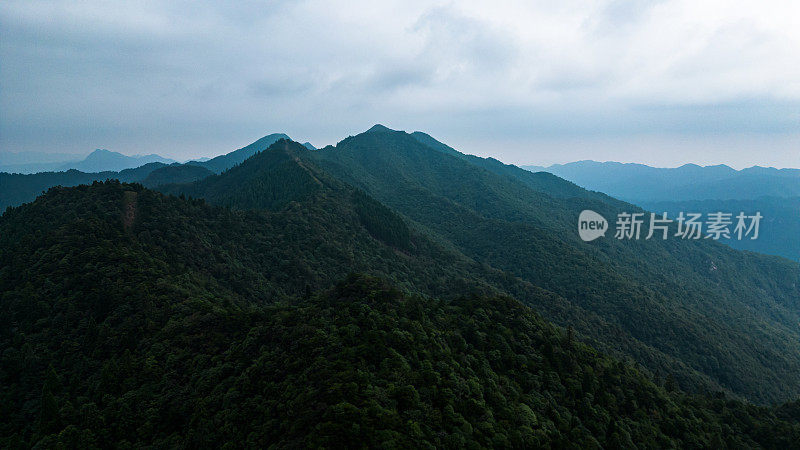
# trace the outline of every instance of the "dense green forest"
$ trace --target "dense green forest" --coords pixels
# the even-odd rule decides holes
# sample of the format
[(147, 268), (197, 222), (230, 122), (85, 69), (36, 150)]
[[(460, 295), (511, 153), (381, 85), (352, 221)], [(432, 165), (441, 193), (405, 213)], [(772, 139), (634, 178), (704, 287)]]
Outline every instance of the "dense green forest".
[(635, 444), (652, 447), (790, 447), (800, 439), (799, 408), (791, 403), (776, 409), (752, 406), (719, 393), (711, 397), (681, 393), (671, 377), (653, 379), (630, 364), (603, 355), (579, 341), (572, 330), (557, 329), (511, 297), (480, 294), (435, 297), (407, 294), (383, 280), (363, 275), (344, 276), (342, 282), (320, 290), (299, 289), (297, 294), (264, 287), (283, 284), (279, 277), (268, 280), (257, 273), (233, 273), (237, 262), (228, 252), (247, 241), (222, 244), (226, 239), (284, 212), (237, 212), (205, 205), (202, 201), (165, 197), (137, 186), (110, 182), (69, 189), (56, 188), (32, 204), (10, 210), (1, 219), (0, 283), (3, 287), (0, 321), (12, 325), (0, 331), (0, 432), (3, 447), (110, 447), (174, 446), (239, 448), (256, 446), (515, 447), (548, 446), (623, 447)]
[[(155, 170), (148, 174), (140, 183), (146, 187), (153, 188), (167, 184), (174, 184), (189, 183), (204, 179), (214, 173), (204, 167), (190, 164), (175, 164), (163, 167)], [(139, 180), (130, 180), (134, 182)]]
[[(578, 240), (573, 228), (578, 212), (587, 207), (610, 217), (635, 207), (598, 193), (589, 192), (547, 173), (533, 173), (493, 160), (464, 155), (422, 133), (408, 134), (379, 127), (319, 151), (310, 151), (295, 143), (278, 151), (265, 151), (221, 174), (187, 185), (170, 185), (159, 187), (165, 192), (203, 198), (217, 204), (244, 209), (280, 209), (292, 200), (303, 201), (314, 193), (342, 190), (343, 181), (358, 187), (404, 215), (408, 222), (453, 252), (506, 274), (488, 283), (501, 292), (511, 293), (560, 325), (573, 325), (580, 334), (602, 349), (634, 358), (655, 373), (673, 373), (681, 386), (689, 390), (722, 389), (757, 402), (786, 401), (800, 396), (800, 359), (798, 317), (797, 265), (775, 258), (742, 254), (711, 242), (652, 241), (622, 242), (610, 239), (588, 245)], [(546, 289), (559, 297), (556, 301), (542, 301), (539, 295), (530, 295), (520, 282)], [(425, 293), (431, 291), (412, 278), (402, 281)], [(471, 271), (467, 278), (486, 277)], [(361, 214), (362, 222), (372, 216)]]
[(360, 188), (469, 257), (559, 295), (571, 303), (569, 308), (595, 315), (615, 329), (616, 336), (605, 334), (591, 321), (577, 321), (561, 307), (535, 303), (538, 299), (521, 299), (561, 326), (572, 324), (581, 333), (626, 352), (655, 372), (676, 371), (665, 366), (669, 360), (685, 367), (676, 374), (682, 387), (693, 388), (707, 384), (691, 372), (699, 372), (724, 388), (755, 401), (772, 402), (796, 398), (800, 393), (800, 329), (800, 297), (798, 264), (778, 258), (738, 252), (718, 243), (674, 240), (621, 241), (606, 238), (588, 244), (580, 241), (574, 229), (580, 210), (591, 209), (611, 218), (624, 211), (642, 211), (638, 207), (583, 189), (549, 174), (530, 172), (492, 160), (462, 154), (419, 133), (411, 135), (376, 126), (369, 131), (307, 155), (324, 170)]
[(800, 439), (800, 378), (798, 264), (782, 259), (738, 252), (715, 242), (579, 240), (574, 230), (578, 212), (587, 207), (610, 217), (633, 206), (554, 177), (459, 153), (422, 133), (407, 134), (377, 127), (333, 146), (314, 151), (286, 139), (244, 147), (247, 158), (219, 171), (191, 164), (150, 171), (160, 192), (114, 180), (52, 190), (28, 204), (7, 209), (0, 221), (0, 324), (0, 371), (0, 446), (132, 447), (155, 446), (223, 447), (281, 446), (500, 447), (793, 447)]
[(86, 173), (74, 169), (60, 172), (44, 172), (33, 174), (12, 174), (0, 172), (0, 213), (10, 206), (16, 206), (25, 202), (30, 202), (50, 188), (56, 186), (62, 186), (66, 187), (73, 186), (111, 179), (115, 179), (125, 182), (138, 182), (145, 179), (153, 171), (166, 167), (165, 164), (156, 162), (132, 169), (127, 169), (117, 172), (112, 171), (92, 173)]
[(0, 172), (0, 213), (10, 206), (16, 206), (33, 200), (51, 187), (60, 186), (68, 187), (111, 179), (115, 179), (125, 182), (138, 182), (152, 188), (165, 184), (188, 183), (205, 178), (213, 173), (219, 173), (237, 165), (255, 154), (264, 150), (279, 139), (289, 139), (285, 134), (273, 134), (264, 137), (247, 146), (207, 161), (192, 161), (186, 164), (166, 164), (159, 162), (148, 163), (139, 167), (120, 171), (84, 172), (76, 169), (30, 174), (6, 173)]
[(264, 150), (277, 141), (281, 139), (289, 139), (288, 135), (281, 133), (276, 133), (265, 136), (246, 146), (229, 153), (201, 162), (193, 161), (186, 164), (199, 166), (205, 168), (214, 173), (220, 173), (243, 162), (254, 155)]

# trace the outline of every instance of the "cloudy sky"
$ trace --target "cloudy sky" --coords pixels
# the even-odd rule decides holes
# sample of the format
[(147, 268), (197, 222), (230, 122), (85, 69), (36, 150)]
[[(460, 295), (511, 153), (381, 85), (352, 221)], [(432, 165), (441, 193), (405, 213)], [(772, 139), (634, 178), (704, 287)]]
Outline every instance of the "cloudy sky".
[(99, 147), (131, 154), (157, 153), (178, 159), (226, 153), (271, 132), (285, 132), (297, 140), (324, 146), (380, 123), (396, 129), (425, 131), (462, 151), (520, 164), (549, 164), (583, 159), (612, 160), (674, 166), (686, 163), (800, 167), (800, 4), (793, 0), (599, 0), (457, 1), (314, 1), (228, 2), (5, 1), (0, 2), (0, 152), (86, 153)]

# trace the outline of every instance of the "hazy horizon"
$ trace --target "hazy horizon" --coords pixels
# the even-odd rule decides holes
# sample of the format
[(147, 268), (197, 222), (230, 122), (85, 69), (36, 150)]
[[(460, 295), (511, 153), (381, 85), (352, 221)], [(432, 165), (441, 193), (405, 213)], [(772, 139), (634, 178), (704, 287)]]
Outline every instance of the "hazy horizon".
[[(656, 152), (636, 158), (641, 149), (653, 148), (670, 144), (663, 141), (656, 141), (655, 146), (643, 147), (630, 146), (629, 152), (621, 152), (618, 146), (614, 147), (615, 141), (595, 141), (591, 148), (581, 149), (581, 142), (565, 140), (557, 142), (548, 142), (538, 143), (543, 152), (547, 149), (552, 149), (552, 155), (537, 161), (514, 160), (503, 159), (497, 154), (490, 152), (498, 146), (489, 143), (477, 146), (476, 151), (469, 151), (454, 145), (446, 140), (442, 141), (465, 153), (498, 159), (505, 163), (520, 166), (541, 166), (546, 167), (583, 161), (612, 162), (627, 164), (641, 164), (656, 168), (675, 168), (688, 164), (707, 166), (725, 165), (737, 170), (758, 166), (782, 169), (800, 168), (800, 163), (794, 166), (783, 166), (760, 162), (742, 163), (714, 162), (713, 155), (720, 153), (713, 152), (714, 146), (706, 145), (700, 148), (692, 146), (696, 158), (673, 164), (667, 159), (660, 159)], [(266, 133), (247, 141), (236, 140), (226, 149), (211, 150), (194, 155), (190, 154), (180, 154), (174, 155), (168, 152), (144, 152), (122, 151), (111, 148), (97, 147), (87, 151), (74, 153), (54, 152), (5, 152), (0, 150), (0, 165), (15, 165), (69, 162), (84, 159), (96, 150), (106, 150), (132, 157), (140, 157), (154, 154), (182, 162), (211, 158), (228, 153), (252, 143), (265, 135), (283, 133), (280, 131)], [(577, 159), (564, 160), (557, 158), (565, 147), (570, 148)], [(309, 142), (319, 149), (327, 145), (335, 145), (347, 136), (345, 135), (335, 141), (323, 144), (315, 142)], [(709, 152), (711, 156), (698, 159), (696, 152), (701, 149)], [(506, 155), (513, 155), (513, 145), (504, 144)], [(613, 156), (620, 155), (629, 159), (604, 159), (603, 155)], [(294, 141), (303, 142), (309, 141), (287, 133)], [(31, 158), (24, 159), (19, 157), (28, 153), (34, 153)], [(352, 132), (348, 135), (354, 135), (365, 131), (368, 127), (362, 130)], [(417, 131), (428, 132), (420, 129), (403, 130), (409, 132)], [(717, 149), (725, 151), (728, 148), (723, 146)], [(794, 141), (787, 145), (796, 145)], [(796, 143), (800, 145), (800, 138)]]

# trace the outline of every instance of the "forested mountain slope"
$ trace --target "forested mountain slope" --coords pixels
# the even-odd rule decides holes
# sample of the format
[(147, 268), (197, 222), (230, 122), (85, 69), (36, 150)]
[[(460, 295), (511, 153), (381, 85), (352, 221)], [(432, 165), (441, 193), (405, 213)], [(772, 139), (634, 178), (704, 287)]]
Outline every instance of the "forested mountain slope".
[(190, 164), (175, 164), (163, 167), (155, 170), (148, 174), (141, 182), (145, 187), (154, 188), (162, 185), (171, 184), (181, 184), (190, 183), (207, 177), (213, 175), (213, 172), (203, 167)]
[(235, 166), (219, 175), (213, 175), (188, 185), (162, 186), (159, 190), (166, 193), (183, 194), (194, 197), (201, 197), (216, 204), (244, 209), (279, 209), (291, 201), (302, 201), (322, 192), (339, 193), (353, 190), (337, 180), (328, 176), (313, 165), (306, 163), (299, 156), (309, 151), (303, 146), (295, 142), (283, 139), (249, 159), (245, 163)]
[[(513, 178), (521, 182), (530, 188), (545, 193), (550, 196), (568, 198), (572, 197), (593, 198), (600, 199), (607, 202), (615, 202), (615, 199), (601, 193), (589, 191), (547, 172), (534, 172), (509, 164), (505, 164), (493, 158), (483, 158), (472, 155), (463, 154), (423, 132), (417, 131), (409, 135), (425, 146), (464, 160), (493, 173)], [(369, 132), (395, 132), (385, 127), (379, 128), (373, 127)]]
[[(140, 182), (152, 188), (165, 184), (187, 183), (202, 179), (214, 173), (220, 173), (241, 163), (248, 158), (264, 150), (279, 139), (289, 139), (285, 134), (278, 133), (265, 136), (247, 146), (204, 162), (192, 161), (185, 164), (165, 164), (161, 162), (151, 162), (138, 167), (119, 171), (83, 172), (75, 169), (58, 172), (45, 172), (29, 174), (12, 174), (0, 172), (0, 212), (9, 206), (14, 206), (31, 201), (48, 189), (55, 186), (73, 186), (111, 179), (115, 179), (125, 182)], [(129, 158), (118, 154), (121, 158)]]
[(89, 184), (95, 181), (103, 181), (109, 179), (115, 179), (125, 182), (137, 182), (143, 180), (152, 172), (160, 168), (167, 167), (163, 163), (155, 162), (131, 169), (127, 169), (117, 172), (107, 171), (109, 172), (87, 173), (76, 170), (69, 170), (61, 172), (44, 172), (32, 174), (12, 174), (0, 172), (0, 212), (4, 211), (8, 206), (15, 206), (33, 200), (51, 187), (58, 186), (68, 187), (83, 184)]
[[(8, 210), (2, 218), (3, 234), (0, 238), (4, 267), (16, 267), (7, 273), (15, 283), (26, 281), (24, 267), (43, 265), (55, 273), (70, 260), (71, 252), (95, 252), (98, 261), (86, 268), (87, 284), (96, 282), (95, 266), (116, 273), (118, 253), (157, 259), (141, 265), (171, 266), (176, 274), (195, 274), (199, 284), (211, 283), (221, 289), (249, 293), (249, 300), (275, 301), (330, 285), (353, 271), (372, 273), (397, 282), (401, 287), (417, 291), (428, 285), (442, 294), (451, 289), (460, 292), (489, 289), (468, 276), (478, 265), (459, 254), (447, 251), (424, 236), (409, 229), (400, 217), (361, 192), (323, 190), (301, 202), (293, 201), (276, 211), (259, 210), (239, 211), (208, 205), (201, 199), (187, 201), (145, 189), (112, 181), (73, 188), (55, 188), (32, 203)], [(113, 243), (118, 250), (106, 256), (100, 249), (90, 250), (101, 243)], [(99, 242), (80, 240), (82, 235), (92, 236)], [(77, 248), (57, 245), (66, 240)], [(66, 252), (47, 255), (48, 249)]]
[[(8, 210), (0, 219), (0, 322), (11, 325), (0, 328), (0, 444), (4, 447), (246, 447), (375, 446), (420, 447), (509, 446), (524, 447), (576, 445), (590, 447), (652, 446), (788, 448), (800, 438), (796, 405), (774, 409), (751, 406), (722, 397), (686, 396), (668, 381), (663, 388), (630, 366), (602, 355), (575, 340), (571, 333), (557, 330), (514, 299), (495, 296), (456, 297), (446, 300), (408, 295), (378, 279), (353, 275), (333, 288), (314, 293), (297, 285), (308, 276), (300, 270), (325, 255), (324, 244), (339, 257), (348, 249), (337, 230), (317, 229), (310, 219), (323, 220), (311, 197), (303, 208), (286, 207), (279, 212), (233, 211), (156, 193), (137, 186), (112, 182), (53, 190), (30, 204)], [(328, 204), (324, 212), (347, 219)]]
[[(578, 188), (551, 176), (550, 182), (565, 185), (551, 196), (516, 177), (485, 168), (488, 163), (442, 152), (407, 134), (386, 129), (375, 129), (309, 154), (326, 171), (362, 189), (450, 243), (471, 258), (507, 272), (566, 298), (573, 304), (624, 330), (619, 339), (632, 339), (648, 346), (652, 351), (680, 361), (712, 378), (719, 384), (752, 400), (769, 402), (795, 398), (800, 394), (800, 358), (798, 320), (798, 265), (782, 259), (737, 252), (715, 242), (686, 242), (678, 240), (618, 241), (609, 237), (590, 243), (579, 241), (576, 230), (578, 213), (585, 208), (594, 210), (613, 220), (619, 212), (641, 211), (636, 207)], [(564, 325), (569, 323), (545, 308), (540, 308), (545, 316)], [(597, 336), (593, 328), (582, 324), (575, 325), (583, 335)], [(646, 363), (654, 372), (663, 370), (657, 364)]]
[(201, 166), (215, 173), (220, 173), (243, 162), (257, 153), (264, 150), (277, 141), (281, 139), (289, 139), (288, 135), (281, 133), (275, 133), (263, 137), (252, 143), (244, 147), (224, 155), (221, 155), (204, 162), (194, 161), (189, 162), (186, 164)]
[[(435, 246), (422, 234), (410, 231), (404, 220), (387, 208), (351, 186), (331, 176), (317, 166), (306, 149), (294, 142), (281, 141), (225, 173), (186, 185), (160, 186), (162, 192), (206, 199), (210, 202), (239, 209), (257, 210), (261, 209), (280, 210), (298, 200), (297, 211), (306, 208), (310, 199), (320, 199), (319, 205), (351, 205), (358, 219), (372, 235), (398, 249), (416, 257), (403, 263), (419, 269), (415, 272), (398, 271), (390, 266), (374, 266), (372, 272), (391, 279), (412, 291), (432, 295), (442, 295), (442, 284), (450, 294), (464, 294), (479, 286), (492, 292), (506, 293), (537, 307), (562, 323), (576, 324), (583, 331), (592, 330), (582, 336), (605, 349), (618, 351), (663, 374), (673, 374), (685, 388), (697, 391), (726, 389), (719, 383), (689, 367), (682, 361), (652, 348), (624, 331), (620, 326), (558, 295), (542, 290), (511, 274), (474, 261), (453, 247), (453, 243), (439, 239)], [(333, 234), (338, 228), (320, 220), (320, 227), (328, 227)], [(349, 259), (343, 258), (337, 265), (353, 267)], [(438, 273), (438, 282), (431, 281), (430, 273)], [(368, 254), (370, 249), (359, 249), (357, 254)], [(319, 206), (333, 211), (339, 207)]]

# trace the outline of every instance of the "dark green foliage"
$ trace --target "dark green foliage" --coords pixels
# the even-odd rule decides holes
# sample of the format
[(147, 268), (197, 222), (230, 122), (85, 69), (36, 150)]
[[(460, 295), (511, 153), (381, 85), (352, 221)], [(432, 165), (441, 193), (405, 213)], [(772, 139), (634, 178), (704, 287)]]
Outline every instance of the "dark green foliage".
[[(797, 267), (764, 257), (728, 252), (711, 243), (652, 242), (644, 243), (617, 242), (610, 239), (588, 244), (577, 241), (574, 229), (577, 212), (588, 207), (609, 216), (634, 207), (598, 194), (589, 193), (547, 174), (535, 174), (492, 160), (460, 154), (426, 135), (426, 139), (382, 128), (341, 142), (338, 147), (309, 152), (298, 144), (286, 145), (283, 151), (263, 152), (225, 174), (188, 186), (163, 186), (165, 192), (204, 198), (214, 203), (248, 209), (263, 208), (278, 210), (312, 198), (318, 203), (352, 204), (351, 189), (330, 174), (355, 185), (413, 221), (413, 226), (432, 233), (456, 258), (469, 258), (506, 273), (493, 281), (486, 270), (463, 273), (462, 278), (479, 278), (498, 291), (512, 293), (561, 325), (573, 324), (578, 334), (591, 339), (601, 348), (619, 351), (638, 360), (654, 372), (673, 373), (681, 386), (690, 390), (724, 389), (757, 401), (770, 402), (794, 398), (799, 393), (800, 353), (796, 347), (798, 314)], [(541, 296), (527, 294), (519, 279), (558, 294), (543, 303)], [(430, 284), (389, 276), (419, 292), (432, 292)], [(386, 237), (360, 215), (358, 220), (373, 236), (386, 242)], [(249, 151), (256, 152), (260, 147), (255, 142)], [(402, 227), (387, 227), (402, 233)], [(709, 271), (712, 263), (720, 270)], [(421, 144), (420, 139), (439, 150)]]
[[(190, 184), (161, 187), (181, 198), (114, 181), (72, 188), (54, 188), (35, 202), (7, 210), (0, 219), (0, 370), (0, 447), (336, 447), (589, 447), (792, 448), (800, 438), (797, 402), (771, 409), (746, 403), (740, 397), (764, 402), (797, 397), (797, 265), (773, 258), (741, 254), (715, 243), (578, 241), (573, 232), (578, 211), (587, 206), (609, 217), (628, 205), (566, 185), (546, 196), (547, 184), (490, 161), (433, 150), (408, 135), (377, 127), (370, 132), (315, 152), (285, 139), (225, 172)], [(549, 325), (531, 307), (567, 329)]]
[(152, 172), (165, 166), (165, 164), (156, 162), (147, 164), (137, 168), (127, 169), (117, 172), (111, 172), (87, 173), (72, 169), (62, 172), (45, 172), (33, 174), (10, 174), (0, 172), (0, 212), (4, 211), (8, 206), (14, 206), (31, 201), (53, 186), (62, 186), (66, 187), (73, 186), (111, 179), (115, 179), (125, 182), (137, 182), (143, 180)]
[(141, 182), (144, 186), (152, 188), (168, 184), (183, 184), (203, 179), (214, 174), (210, 170), (203, 167), (189, 164), (175, 164), (157, 169), (152, 172)]
[(485, 158), (461, 153), (425, 133), (417, 131), (410, 134), (418, 142), (430, 148), (454, 157), (461, 159), (488, 171), (500, 175), (512, 178), (539, 192), (545, 193), (550, 196), (567, 198), (574, 197), (590, 197), (607, 201), (612, 199), (600, 193), (589, 192), (572, 183), (566, 182), (562, 179), (549, 173), (543, 172), (532, 172), (510, 164), (505, 164), (495, 158)]
[(289, 136), (282, 133), (277, 133), (265, 136), (254, 142), (244, 147), (224, 155), (221, 155), (204, 162), (193, 161), (186, 164), (201, 166), (215, 173), (220, 173), (242, 163), (247, 159), (264, 150), (277, 141), (283, 139), (289, 139)]
[(800, 427), (787, 406), (776, 412), (719, 397), (715, 399), (666, 392), (631, 367), (574, 342), (510, 297), (463, 297), (448, 301), (408, 296), (376, 279), (353, 275), (334, 288), (305, 300), (266, 306), (232, 304), (190, 281), (154, 273), (137, 288), (151, 291), (146, 295), (122, 291), (125, 285), (108, 285), (102, 293), (108, 298), (107, 313), (99, 317), (89, 304), (43, 298), (32, 304), (16, 306), (14, 337), (3, 336), (0, 444), (81, 447), (102, 446), (279, 447), (466, 447), (613, 446), (627, 442), (649, 447), (789, 447), (800, 439)]
[[(363, 225), (350, 200), (350, 192), (326, 191), (301, 205), (296, 202), (279, 211), (236, 211), (208, 205), (203, 199), (186, 200), (164, 196), (136, 185), (119, 184), (114, 181), (73, 188), (55, 188), (32, 203), (8, 210), (0, 219), (0, 271), (11, 285), (29, 282), (31, 274), (24, 268), (35, 267), (57, 275), (60, 269), (73, 269), (70, 259), (75, 255), (93, 255), (98, 261), (86, 261), (70, 283), (94, 284), (104, 260), (108, 266), (102, 273), (119, 270), (118, 254), (130, 255), (142, 264), (132, 263), (132, 273), (138, 273), (136, 267), (170, 267), (175, 274), (192, 274), (220, 286), (221, 295), (230, 296), (232, 290), (252, 301), (258, 299), (271, 301), (304, 292), (307, 284), (314, 289), (328, 286), (352, 271), (367, 272), (385, 277), (412, 291), (439, 295), (450, 291), (469, 292), (473, 287), (487, 289), (485, 282), (472, 275), (478, 273), (477, 265), (456, 254), (449, 253), (422, 235), (410, 236), (412, 251), (402, 253), (373, 236)], [(127, 216), (131, 203), (134, 207), (133, 218), (128, 221)]]
[(243, 209), (266, 209), (275, 210), (283, 208), (291, 201), (304, 201), (328, 185), (333, 186), (342, 184), (333, 180), (325, 179), (325, 175), (302, 161), (298, 155), (309, 150), (297, 143), (281, 139), (264, 151), (257, 153), (244, 164), (236, 166), (219, 175), (215, 175), (190, 185), (168, 185), (158, 188), (163, 192), (204, 198), (213, 203)]
[(355, 210), (366, 229), (374, 236), (390, 245), (403, 249), (410, 249), (410, 231), (402, 218), (385, 206), (368, 196), (360, 190), (353, 190), (352, 199)]
[(304, 202), (312, 198), (323, 198), (351, 205), (364, 228), (376, 238), (391, 246), (405, 250), (411, 250), (411, 240), (409, 228), (401, 217), (363, 192), (332, 178), (319, 169), (313, 162), (308, 160), (308, 149), (292, 141), (280, 140), (267, 149), (257, 154), (242, 164), (223, 173), (189, 185), (166, 185), (159, 188), (162, 192), (203, 198), (213, 203), (241, 209), (257, 209), (280, 210), (292, 202)]
[(493, 160), (457, 154), (422, 137), (384, 129), (348, 138), (333, 147), (327, 147), (309, 154), (322, 169), (358, 187), (471, 258), (557, 294), (563, 300), (541, 303), (541, 297), (531, 298), (513, 294), (562, 326), (572, 324), (579, 334), (593, 338), (601, 348), (620, 350), (656, 372), (673, 373), (679, 385), (690, 390), (724, 389), (757, 401), (766, 403), (793, 399), (800, 395), (800, 331), (800, 270), (796, 264), (780, 259), (732, 251), (720, 243), (650, 240), (632, 241), (618, 241), (611, 235), (591, 243), (580, 242), (576, 230), (578, 213), (590, 208), (614, 222), (618, 212), (639, 212), (637, 207), (591, 192), (547, 174), (534, 174)]
[[(169, 165), (159, 162), (148, 163), (136, 168), (122, 170), (118, 172), (111, 171), (88, 173), (72, 169), (61, 172), (44, 172), (33, 174), (10, 174), (0, 172), (0, 213), (8, 206), (15, 206), (31, 200), (53, 186), (73, 186), (111, 179), (116, 179), (123, 182), (142, 182), (145, 186), (154, 188), (162, 185), (187, 183), (205, 178), (212, 173), (220, 173), (237, 165), (254, 155), (264, 150), (279, 139), (289, 139), (285, 134), (271, 134), (260, 139), (245, 147), (203, 162), (194, 161), (184, 164), (173, 164)], [(99, 150), (94, 154), (114, 153)]]

